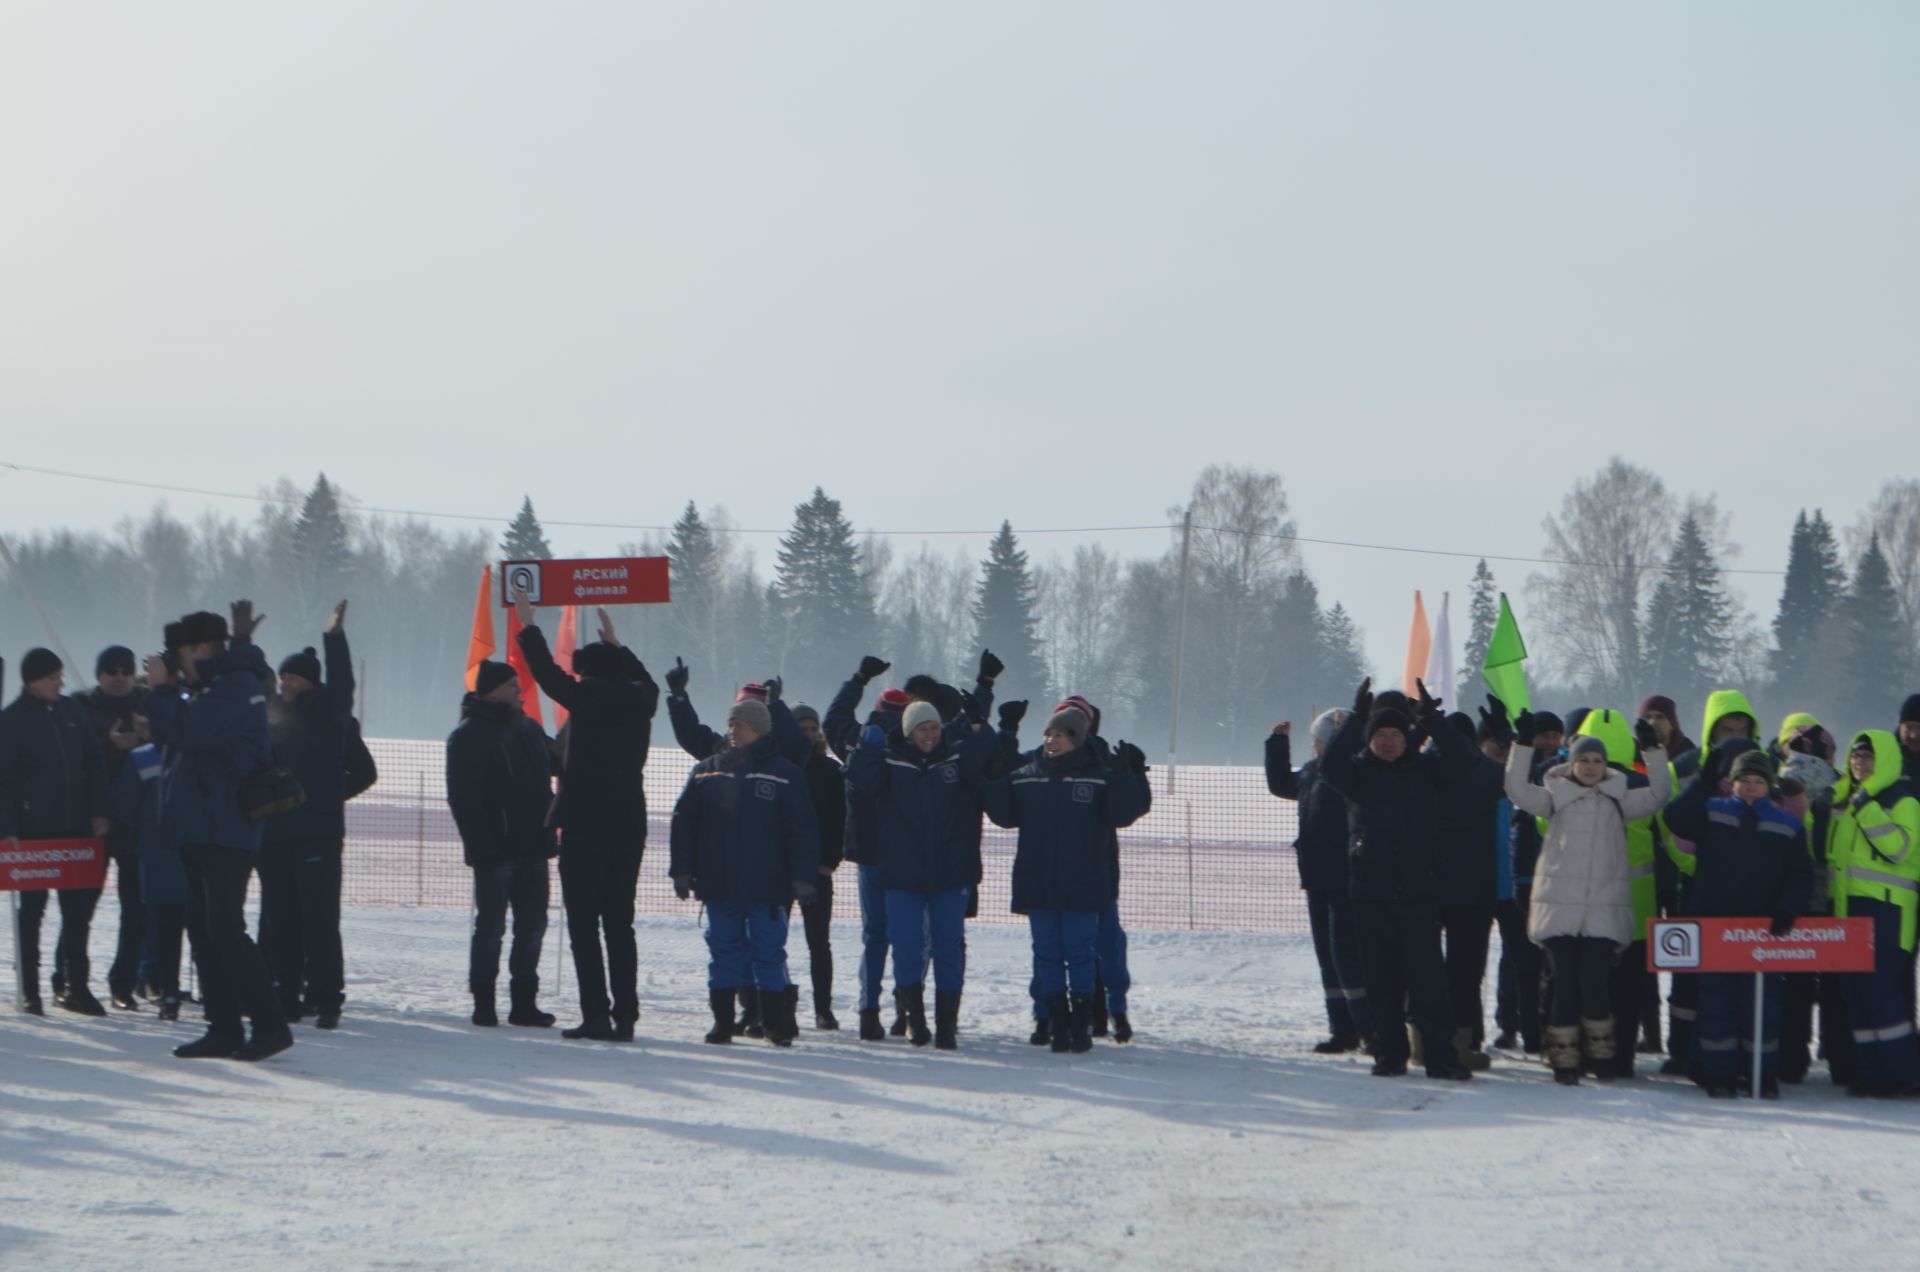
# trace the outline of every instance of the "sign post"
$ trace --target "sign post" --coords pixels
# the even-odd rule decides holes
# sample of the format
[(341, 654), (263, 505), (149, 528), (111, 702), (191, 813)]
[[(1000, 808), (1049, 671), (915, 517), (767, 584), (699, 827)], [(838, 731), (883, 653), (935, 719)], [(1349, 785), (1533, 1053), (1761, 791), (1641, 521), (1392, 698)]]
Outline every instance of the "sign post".
[(502, 562), (499, 571), (500, 605), (510, 608), (514, 588), (524, 589), (535, 607), (594, 606), (667, 603), (670, 599), (670, 558), (658, 557), (525, 560)]
[(1769, 918), (1711, 917), (1649, 921), (1647, 945), (1648, 970), (1678, 974), (1751, 972), (1754, 986), (1751, 1091), (1757, 1099), (1761, 1089), (1761, 1043), (1764, 1006), (1764, 975), (1773, 973), (1870, 972), (1874, 965), (1872, 922), (1868, 919), (1812, 916), (1796, 919), (1793, 929), (1783, 937), (1771, 934)]

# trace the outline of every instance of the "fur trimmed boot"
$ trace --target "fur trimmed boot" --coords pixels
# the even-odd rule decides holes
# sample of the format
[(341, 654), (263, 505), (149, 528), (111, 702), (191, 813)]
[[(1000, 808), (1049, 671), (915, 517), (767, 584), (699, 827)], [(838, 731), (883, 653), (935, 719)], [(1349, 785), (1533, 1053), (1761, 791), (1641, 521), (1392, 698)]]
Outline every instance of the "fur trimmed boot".
[(1556, 1082), (1562, 1085), (1578, 1085), (1582, 1060), (1580, 1026), (1549, 1026), (1545, 1032), (1545, 1051), (1547, 1062), (1553, 1071)]
[(1616, 1026), (1612, 1016), (1598, 1020), (1581, 1018), (1582, 1049), (1596, 1076), (1603, 1081), (1610, 1080), (1617, 1075), (1614, 1062), (1616, 1055)]

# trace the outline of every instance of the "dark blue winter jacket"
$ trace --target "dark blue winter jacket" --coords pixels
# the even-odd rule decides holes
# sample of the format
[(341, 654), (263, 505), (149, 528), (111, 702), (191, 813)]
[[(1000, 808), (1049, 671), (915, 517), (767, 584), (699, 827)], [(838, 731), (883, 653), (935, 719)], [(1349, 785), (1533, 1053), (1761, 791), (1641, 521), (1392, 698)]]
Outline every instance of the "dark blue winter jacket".
[(60, 838), (89, 836), (91, 818), (107, 816), (106, 757), (91, 727), (87, 711), (78, 701), (65, 695), (45, 702), (24, 693), (0, 713), (0, 838)]
[(1309, 760), (1297, 772), (1291, 768), (1289, 737), (1270, 733), (1265, 750), (1267, 784), (1272, 795), (1297, 802), (1297, 834), (1294, 843), (1302, 888), (1344, 899), (1348, 891), (1347, 868), (1348, 813), (1344, 799), (1322, 778), (1319, 758)]
[(622, 645), (618, 651), (625, 678), (577, 677), (557, 667), (539, 627), (527, 626), (516, 637), (531, 673), (544, 694), (569, 712), (559, 789), (547, 822), (567, 832), (563, 850), (591, 844), (597, 848), (643, 847), (648, 825), (643, 781), (659, 688), (633, 651)]
[(794, 897), (794, 884), (815, 886), (820, 858), (818, 829), (802, 770), (781, 756), (770, 734), (743, 748), (730, 748), (694, 766), (671, 818), (669, 877), (693, 877), (695, 895), (708, 904), (742, 903), (784, 905)]
[(1343, 725), (1322, 756), (1321, 774), (1347, 801), (1349, 820), (1348, 856), (1350, 897), (1354, 900), (1438, 903), (1441, 844), (1437, 833), (1442, 791), (1461, 779), (1481, 756), (1476, 746), (1445, 722), (1431, 730), (1437, 750), (1416, 750), (1411, 736), (1406, 752), (1395, 762), (1381, 761), (1366, 744), (1364, 716), (1356, 711)]
[(1709, 785), (1696, 778), (1668, 805), (1663, 816), (1672, 834), (1692, 843), (1697, 866), (1685, 896), (1684, 912), (1694, 916), (1763, 917), (1806, 914), (1812, 887), (1812, 862), (1807, 847), (1804, 821), (1764, 797), (1750, 806), (1736, 797), (1713, 795)]
[(1145, 774), (1112, 769), (1100, 754), (1083, 746), (1056, 759), (1040, 758), (1023, 766), (1007, 777), (986, 782), (982, 789), (987, 813), (997, 825), (1019, 830), (1012, 880), (1012, 911), (1016, 913), (1050, 910), (1104, 912), (1115, 898), (1113, 834), (1148, 812), (1152, 800)]
[(847, 763), (847, 781), (871, 801), (878, 845), (877, 862), (884, 888), (918, 892), (944, 891), (974, 886), (981, 879), (981, 781), (996, 744), (995, 735), (983, 729), (966, 733), (957, 746), (944, 740), (929, 754), (897, 732), (879, 739), (876, 725)]
[(149, 744), (128, 753), (128, 760), (115, 777), (109, 792), (112, 818), (136, 829), (136, 854), (143, 903), (157, 905), (182, 905), (187, 900), (187, 883), (179, 845), (169, 840), (160, 821), (161, 806), (160, 795), (165, 758), (161, 748)]
[(286, 767), (299, 781), (306, 794), (305, 803), (267, 819), (264, 840), (266, 844), (342, 840), (345, 832), (344, 811), (356, 684), (346, 635), (342, 630), (323, 633), (325, 666), (323, 682), (290, 702), (269, 703), (269, 730), (276, 764)]
[[(671, 726), (677, 743), (695, 760), (703, 760), (724, 750), (728, 744), (726, 734), (714, 730), (702, 722), (690, 700), (686, 696), (669, 694), (667, 704)], [(811, 754), (811, 747), (794, 716), (783, 700), (771, 699), (767, 703), (772, 722), (772, 734), (783, 757), (804, 768)]]
[(245, 820), (238, 793), (240, 782), (272, 765), (263, 681), (268, 665), (257, 647), (239, 644), (198, 663), (196, 693), (190, 696), (165, 687), (151, 691), (147, 705), (152, 739), (166, 753), (159, 794), (160, 832), (178, 846), (211, 845), (257, 851), (262, 843), (263, 825)]
[(445, 763), (446, 798), (461, 838), (465, 863), (474, 866), (553, 856), (556, 850), (553, 832), (545, 822), (552, 799), (550, 745), (543, 728), (517, 704), (492, 702), (470, 693), (462, 701), (462, 722), (447, 739)]

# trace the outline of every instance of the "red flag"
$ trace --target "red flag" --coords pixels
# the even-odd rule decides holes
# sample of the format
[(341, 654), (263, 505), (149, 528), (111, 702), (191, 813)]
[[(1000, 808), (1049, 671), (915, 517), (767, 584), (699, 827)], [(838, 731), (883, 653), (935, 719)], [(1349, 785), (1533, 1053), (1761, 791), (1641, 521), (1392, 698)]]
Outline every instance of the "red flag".
[(544, 719), (541, 706), (541, 696), (517, 637), (522, 628), (515, 609), (510, 607), (506, 611), (507, 617), (506, 630), (507, 652), (506, 662), (515, 669), (521, 690), (523, 711), (544, 727)]
[[(578, 607), (566, 606), (562, 610), (556, 634), (554, 652), (556, 662), (564, 669), (571, 669), (572, 656), (577, 646)], [(550, 701), (552, 707), (555, 734), (565, 725), (569, 713), (559, 703)]]
[(491, 566), (484, 566), (477, 593), (466, 665), (465, 684), (469, 693), (475, 690), (479, 665), (491, 657), (496, 651), (493, 620), (493, 604)]

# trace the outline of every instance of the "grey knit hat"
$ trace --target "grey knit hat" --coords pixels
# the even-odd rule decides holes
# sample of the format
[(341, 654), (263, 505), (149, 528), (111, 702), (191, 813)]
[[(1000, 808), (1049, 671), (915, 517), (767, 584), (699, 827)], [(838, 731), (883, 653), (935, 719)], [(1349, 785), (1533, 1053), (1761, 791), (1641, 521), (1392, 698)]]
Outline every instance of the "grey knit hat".
[(727, 720), (729, 724), (739, 722), (763, 738), (773, 730), (769, 707), (763, 701), (749, 698), (734, 704), (728, 712)]
[(1043, 732), (1059, 732), (1071, 738), (1077, 746), (1084, 743), (1090, 730), (1090, 723), (1087, 716), (1076, 708), (1068, 708), (1057, 712), (1046, 721)]
[(1569, 749), (1569, 758), (1575, 760), (1586, 754), (1594, 754), (1604, 761), (1608, 760), (1608, 753), (1604, 740), (1590, 735), (1580, 735), (1574, 740)]
[(1323, 746), (1330, 743), (1351, 714), (1349, 710), (1341, 708), (1334, 708), (1322, 712), (1313, 719), (1310, 728), (1311, 740)]

